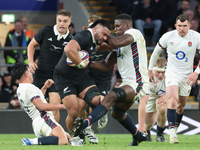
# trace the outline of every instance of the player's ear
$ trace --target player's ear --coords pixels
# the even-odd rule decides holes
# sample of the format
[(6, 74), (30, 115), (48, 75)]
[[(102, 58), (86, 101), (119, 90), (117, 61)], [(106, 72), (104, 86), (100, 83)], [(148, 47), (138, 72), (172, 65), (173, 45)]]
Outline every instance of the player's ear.
[(176, 23), (175, 25), (174, 23), (175, 29), (177, 27)]

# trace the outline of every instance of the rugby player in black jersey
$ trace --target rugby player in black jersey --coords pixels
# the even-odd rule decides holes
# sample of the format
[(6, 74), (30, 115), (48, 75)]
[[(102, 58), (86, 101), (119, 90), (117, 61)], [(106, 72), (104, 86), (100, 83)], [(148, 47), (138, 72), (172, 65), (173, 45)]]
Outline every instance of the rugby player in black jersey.
[[(56, 25), (52, 26), (46, 26), (40, 29), (39, 31), (34, 37), (28, 46), (28, 53), (29, 67), (33, 75), (34, 80), (33, 84), (40, 88), (42, 87), (47, 79), (53, 79), (53, 72), (56, 65), (61, 57), (64, 50), (64, 48), (67, 44), (72, 38), (72, 36), (69, 32), (68, 27), (70, 25), (71, 21), (71, 13), (68, 11), (64, 10), (60, 10), (57, 12), (56, 19)], [(54, 83), (47, 91), (49, 98), (50, 103), (55, 104), (61, 103), (60, 97), (56, 90)], [(40, 53), (37, 64), (35, 63), (33, 58), (35, 51), (35, 47), (38, 47), (36, 46), (40, 46)], [(56, 121), (59, 122), (60, 116), (59, 110), (55, 111), (53, 111), (53, 114)]]
[[(64, 50), (65, 52), (62, 56), (55, 68), (54, 73), (54, 78), (55, 85), (59, 93), (63, 103), (66, 107), (68, 114), (66, 121), (66, 124), (69, 132), (72, 130), (74, 121), (78, 116), (79, 108), (82, 107), (80, 103), (84, 105), (87, 103), (93, 110), (100, 102), (100, 93), (93, 80), (88, 74), (89, 70), (89, 61), (85, 62), (82, 61), (79, 56), (78, 51), (82, 50), (86, 50), (91, 57), (95, 52), (97, 45), (101, 45), (103, 42), (107, 40), (108, 36), (111, 32), (112, 29), (110, 25), (106, 20), (102, 19), (98, 19), (91, 25), (89, 29), (78, 32), (72, 40), (66, 45)], [(66, 60), (67, 56), (78, 67), (74, 67), (67, 65)], [(81, 101), (78, 97), (82, 99)]]

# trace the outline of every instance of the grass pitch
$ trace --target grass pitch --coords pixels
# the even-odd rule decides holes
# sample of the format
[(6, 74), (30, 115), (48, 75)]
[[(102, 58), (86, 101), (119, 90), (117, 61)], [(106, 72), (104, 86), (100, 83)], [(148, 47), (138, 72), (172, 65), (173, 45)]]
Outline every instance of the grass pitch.
[(68, 145), (62, 146), (51, 146), (53, 145), (48, 146), (42, 145), (26, 146), (22, 146), (21, 143), (21, 138), (25, 137), (30, 138), (35, 138), (35, 134), (0, 134), (0, 150), (64, 150), (68, 149), (73, 150), (130, 150), (134, 149), (141, 150), (200, 150), (200, 134), (196, 135), (178, 135), (179, 144), (169, 144), (169, 135), (165, 135), (167, 142), (165, 143), (156, 142), (155, 140), (156, 136), (152, 134), (153, 142), (143, 142), (139, 144), (140, 145), (134, 147), (130, 146), (128, 146), (129, 144), (132, 140), (132, 136), (129, 134), (96, 134), (99, 140), (99, 144), (90, 144), (88, 140), (86, 138), (86, 143), (84, 146), (78, 147), (66, 146)]

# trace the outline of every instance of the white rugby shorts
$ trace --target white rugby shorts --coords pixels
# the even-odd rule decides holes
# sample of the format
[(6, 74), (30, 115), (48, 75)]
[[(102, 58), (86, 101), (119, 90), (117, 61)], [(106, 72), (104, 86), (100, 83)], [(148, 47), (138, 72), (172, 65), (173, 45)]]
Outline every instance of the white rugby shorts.
[(168, 74), (166, 71), (165, 76), (165, 83), (166, 87), (170, 86), (171, 85), (175, 85), (179, 87), (179, 96), (188, 96), (190, 95), (191, 87), (191, 86), (186, 84), (187, 78), (179, 77), (170, 72)]
[(32, 125), (34, 132), (37, 137), (40, 137), (49, 136), (51, 132), (56, 126), (60, 126), (60, 124), (56, 122), (54, 118), (53, 117), (45, 118), (41, 118), (40, 116), (38, 117), (37, 118), (33, 120)]

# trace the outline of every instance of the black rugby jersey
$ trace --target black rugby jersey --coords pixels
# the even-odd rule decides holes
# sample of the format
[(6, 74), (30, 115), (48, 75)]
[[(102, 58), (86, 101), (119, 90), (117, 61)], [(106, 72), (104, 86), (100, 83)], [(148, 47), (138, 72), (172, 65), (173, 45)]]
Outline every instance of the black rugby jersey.
[(61, 57), (63, 52), (64, 52), (64, 48), (67, 44), (72, 38), (72, 36), (68, 31), (68, 34), (66, 38), (65, 39), (63, 38), (58, 41), (57, 39), (57, 35), (55, 35), (54, 30), (54, 26), (46, 26), (42, 28), (41, 28), (38, 33), (34, 36), (35, 40), (40, 44), (40, 54), (39, 56), (37, 66), (38, 64), (38, 69), (36, 70), (36, 74), (38, 74), (42, 76), (47, 76), (54, 73), (53, 72), (55, 67)]
[[(88, 73), (89, 64), (86, 68), (82, 69), (80, 69), (76, 67), (74, 67), (67, 65), (66, 60), (67, 57), (64, 52), (61, 58), (55, 68), (57, 73), (64, 75), (71, 78), (76, 77), (80, 77), (80, 78), (84, 76), (84, 75)], [(81, 50), (84, 50), (88, 52), (90, 56), (91, 57), (96, 50), (96, 43), (93, 43), (92, 35), (90, 31), (88, 30), (83, 30), (79, 32), (72, 38), (75, 40), (76, 40), (81, 48)]]
[[(89, 74), (93, 79), (95, 83), (104, 83), (107, 82), (105, 83), (109, 82), (107, 83), (111, 82), (111, 80), (113, 72), (113, 67), (111, 70), (107, 71), (101, 71), (90, 67), (89, 70)], [(97, 52), (91, 56), (90, 61), (104, 61), (109, 53), (111, 52), (109, 51), (105, 52)]]

